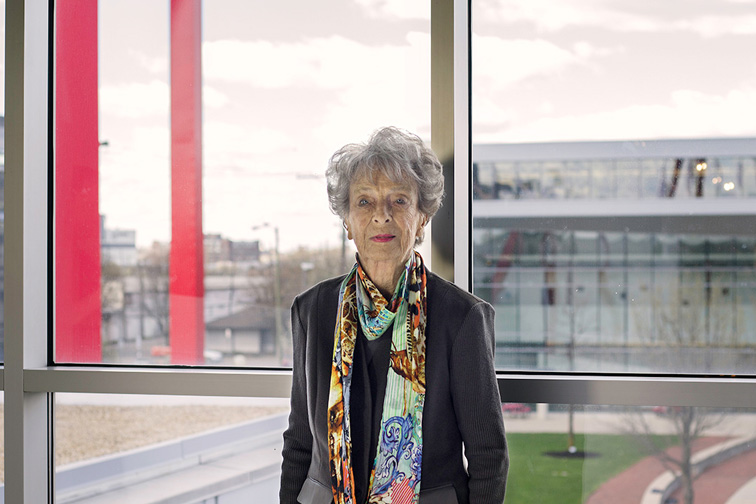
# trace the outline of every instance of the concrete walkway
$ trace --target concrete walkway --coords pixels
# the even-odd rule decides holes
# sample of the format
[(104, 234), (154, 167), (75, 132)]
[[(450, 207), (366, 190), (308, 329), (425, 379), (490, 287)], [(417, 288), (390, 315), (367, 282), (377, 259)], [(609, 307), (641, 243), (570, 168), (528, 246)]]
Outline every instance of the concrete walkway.
[(753, 504), (756, 500), (756, 478), (749, 481), (746, 485), (742, 486), (739, 490), (728, 499), (727, 504)]
[[(701, 474), (694, 482), (694, 489), (695, 501), (708, 504), (756, 504), (756, 454), (756, 450), (751, 450), (710, 468)], [(680, 503), (684, 502), (682, 489), (670, 495)]]
[[(756, 449), (752, 449), (707, 469), (694, 481), (695, 502), (707, 504), (756, 504)], [(588, 498), (585, 504), (636, 504), (644, 502), (644, 493), (648, 484), (659, 479), (667, 470), (656, 457), (651, 456), (645, 458), (603, 484), (595, 493)], [(719, 437), (707, 437), (696, 440), (693, 449), (694, 454), (702, 454), (707, 451), (716, 451), (718, 445), (726, 446), (729, 438)], [(679, 489), (670, 495), (670, 502), (684, 502), (683, 490)], [(679, 455), (679, 447), (674, 447), (667, 451), (673, 456)], [(656, 499), (661, 501), (663, 488), (660, 488)]]
[[(647, 485), (667, 470), (656, 457), (650, 456), (641, 460), (623, 472), (610, 479), (588, 498), (585, 504), (639, 504), (642, 500)], [(726, 440), (726, 437), (706, 437), (697, 439), (693, 444), (693, 453), (699, 452)], [(673, 447), (667, 451), (671, 456), (679, 456), (680, 447)], [(709, 504), (708, 501), (702, 500), (702, 502)]]

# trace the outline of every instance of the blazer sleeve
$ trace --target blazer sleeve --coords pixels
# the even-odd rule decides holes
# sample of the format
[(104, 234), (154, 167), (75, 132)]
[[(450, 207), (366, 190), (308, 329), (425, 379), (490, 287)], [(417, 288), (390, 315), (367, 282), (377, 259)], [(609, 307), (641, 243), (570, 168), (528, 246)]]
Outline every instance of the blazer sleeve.
[(280, 491), (280, 504), (296, 504), (298, 495), (306, 479), (311, 460), (313, 438), (309, 423), (308, 416), (306, 373), (306, 342), (307, 334), (301, 321), (298, 300), (295, 300), (291, 312), (291, 323), (293, 339), (293, 369), (291, 399), (291, 408), (289, 418), (289, 424), (283, 435), (284, 440), (282, 454), (283, 458)]
[(500, 396), (494, 367), (494, 310), (488, 303), (481, 301), (471, 307), (454, 341), (450, 358), (450, 375), (454, 407), (468, 462), (469, 485), (469, 502), (477, 504), (501, 504), (504, 500), (509, 463)]

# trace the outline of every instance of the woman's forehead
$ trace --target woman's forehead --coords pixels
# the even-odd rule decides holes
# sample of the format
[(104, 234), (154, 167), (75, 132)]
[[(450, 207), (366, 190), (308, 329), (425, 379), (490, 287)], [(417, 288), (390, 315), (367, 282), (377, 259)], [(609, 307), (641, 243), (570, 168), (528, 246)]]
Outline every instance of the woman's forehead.
[(360, 166), (355, 173), (350, 185), (350, 190), (375, 188), (380, 185), (402, 190), (408, 190), (412, 191), (416, 190), (416, 183), (397, 169), (385, 167), (379, 166)]

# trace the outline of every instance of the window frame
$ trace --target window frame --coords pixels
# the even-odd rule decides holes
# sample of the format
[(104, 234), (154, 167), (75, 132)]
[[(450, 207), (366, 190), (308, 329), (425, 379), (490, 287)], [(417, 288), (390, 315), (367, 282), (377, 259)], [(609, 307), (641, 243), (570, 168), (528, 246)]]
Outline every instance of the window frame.
[[(252, 397), (288, 397), (291, 383), (291, 371), (274, 370), (116, 366), (52, 366), (53, 286), (51, 193), (52, 179), (52, 25), (54, 1), (6, 0), (6, 225), (5, 256), (6, 310), (5, 365), (0, 372), (0, 386), (5, 396), (5, 502), (54, 502), (54, 393), (69, 393), (190, 395)], [(447, 183), (446, 205), (433, 222), (431, 233), (433, 269), (468, 290), (471, 279), (471, 170), (454, 168), (471, 166), (470, 79), (471, 6), (469, 0), (431, 0), (432, 145), (443, 162)], [(526, 372), (497, 374), (501, 400), (529, 403), (655, 405), (756, 408), (753, 377), (613, 375)]]

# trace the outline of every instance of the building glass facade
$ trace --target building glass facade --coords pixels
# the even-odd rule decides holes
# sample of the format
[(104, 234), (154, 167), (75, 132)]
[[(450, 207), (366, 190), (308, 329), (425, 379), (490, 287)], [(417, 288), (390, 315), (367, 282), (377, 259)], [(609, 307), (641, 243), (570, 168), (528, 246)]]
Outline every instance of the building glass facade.
[(477, 146), (473, 169), (473, 290), (497, 309), (497, 363), (500, 369), (661, 373), (752, 373), (756, 367), (756, 337), (747, 329), (756, 325), (756, 277), (754, 273), (756, 238), (750, 225), (756, 216), (756, 139), (634, 142), (595, 142)]

